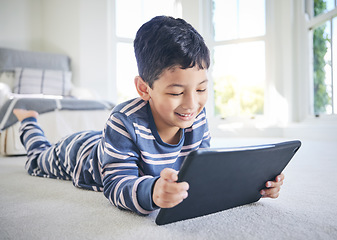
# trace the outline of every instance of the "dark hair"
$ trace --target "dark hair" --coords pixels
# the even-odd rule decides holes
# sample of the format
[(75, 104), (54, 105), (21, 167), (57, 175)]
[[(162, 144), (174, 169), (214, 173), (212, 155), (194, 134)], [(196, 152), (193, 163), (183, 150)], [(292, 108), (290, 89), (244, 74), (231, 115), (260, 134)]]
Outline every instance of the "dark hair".
[(200, 69), (209, 69), (210, 61), (209, 51), (202, 37), (192, 26), (182, 19), (165, 16), (157, 16), (141, 26), (136, 35), (134, 42), (134, 49), (140, 77), (152, 87), (154, 81), (159, 78), (163, 71), (172, 67), (178, 66), (184, 69), (191, 68), (196, 66)]

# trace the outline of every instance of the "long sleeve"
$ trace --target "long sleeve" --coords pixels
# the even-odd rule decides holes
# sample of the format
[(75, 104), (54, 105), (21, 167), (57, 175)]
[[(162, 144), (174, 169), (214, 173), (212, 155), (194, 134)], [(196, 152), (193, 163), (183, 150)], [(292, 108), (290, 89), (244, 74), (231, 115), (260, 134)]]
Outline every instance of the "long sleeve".
[(149, 175), (140, 176), (139, 169), (139, 163), (140, 155), (134, 140), (135, 139), (134, 132), (127, 129), (121, 120), (112, 115), (105, 128), (103, 140), (104, 144), (103, 167), (102, 171), (103, 175), (103, 181), (104, 193), (111, 203), (121, 209), (127, 209), (142, 215), (148, 214), (155, 209), (152, 203), (152, 188), (157, 178)]
[(208, 147), (210, 138), (205, 114), (204, 110), (196, 119), (194, 125), (189, 128), (182, 131), (182, 135), (179, 143), (175, 145), (168, 144), (162, 141), (157, 131), (149, 104), (141, 99), (135, 99), (116, 107), (107, 122), (103, 134), (102, 141), (98, 150), (102, 165), (101, 171), (103, 190), (105, 195), (111, 203), (121, 209), (130, 210), (139, 214), (145, 215), (158, 208), (153, 204), (152, 195), (153, 187), (161, 172), (165, 168), (171, 168), (179, 170), (184, 158), (192, 151), (202, 147)]

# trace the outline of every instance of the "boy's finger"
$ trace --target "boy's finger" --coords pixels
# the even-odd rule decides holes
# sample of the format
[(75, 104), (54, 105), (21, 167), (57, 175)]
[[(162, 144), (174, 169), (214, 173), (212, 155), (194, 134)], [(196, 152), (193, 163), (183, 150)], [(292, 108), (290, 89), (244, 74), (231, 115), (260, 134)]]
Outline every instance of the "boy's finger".
[(167, 193), (174, 194), (185, 192), (189, 189), (189, 186), (187, 182), (182, 182), (178, 183), (174, 182), (168, 182), (163, 185), (163, 191)]
[(277, 182), (283, 181), (284, 179), (285, 178), (283, 173), (282, 173), (276, 177), (275, 180)]
[(275, 187), (261, 190), (260, 193), (261, 195), (269, 197), (273, 195), (278, 194), (280, 190), (280, 186), (276, 187)]
[(272, 188), (279, 187), (283, 184), (283, 181), (279, 182), (271, 181), (267, 181), (269, 182), (266, 182), (265, 186), (268, 188)]
[(168, 181), (174, 181), (174, 182), (178, 180), (178, 172), (176, 170), (169, 168), (164, 168), (166, 169), (162, 170), (160, 174), (161, 178), (162, 178)]

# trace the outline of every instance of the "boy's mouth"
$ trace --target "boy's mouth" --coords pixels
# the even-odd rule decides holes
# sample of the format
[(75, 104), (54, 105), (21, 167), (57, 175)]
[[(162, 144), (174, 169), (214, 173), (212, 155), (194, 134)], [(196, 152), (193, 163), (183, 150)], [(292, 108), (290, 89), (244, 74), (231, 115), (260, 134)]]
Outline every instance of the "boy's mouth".
[(193, 118), (194, 114), (195, 113), (177, 113), (176, 111), (176, 113), (181, 119), (185, 120), (189, 120)]

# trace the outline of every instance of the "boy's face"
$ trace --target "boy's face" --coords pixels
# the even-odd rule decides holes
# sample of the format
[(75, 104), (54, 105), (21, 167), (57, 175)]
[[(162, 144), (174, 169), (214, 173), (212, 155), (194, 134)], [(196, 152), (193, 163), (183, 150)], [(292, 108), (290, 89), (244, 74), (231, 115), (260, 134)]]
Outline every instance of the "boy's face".
[(204, 107), (206, 103), (208, 94), (207, 89), (208, 83), (207, 74), (207, 70), (195, 68), (182, 69), (178, 67), (175, 67), (171, 69), (165, 70), (156, 81), (154, 81), (152, 88), (148, 87), (149, 100), (155, 123), (159, 133), (163, 133), (172, 134), (177, 133), (180, 128), (186, 128), (192, 125), (196, 117)]

